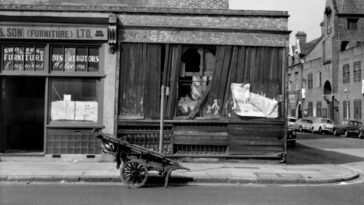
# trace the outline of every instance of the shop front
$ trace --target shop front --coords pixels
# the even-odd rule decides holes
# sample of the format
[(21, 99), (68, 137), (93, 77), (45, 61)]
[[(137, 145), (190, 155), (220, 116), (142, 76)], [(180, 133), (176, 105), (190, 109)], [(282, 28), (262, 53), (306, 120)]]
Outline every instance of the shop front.
[(90, 132), (93, 128), (103, 128), (103, 88), (105, 76), (104, 67), (105, 52), (107, 55), (107, 25), (86, 25), (32, 22), (32, 26), (26, 23), (16, 22), (18, 23), (2, 23), (0, 28), (1, 70), (0, 68), (1, 91), (0, 152), (6, 154), (33, 154), (59, 156), (63, 154), (82, 154), (91, 156), (99, 153), (96, 140)]

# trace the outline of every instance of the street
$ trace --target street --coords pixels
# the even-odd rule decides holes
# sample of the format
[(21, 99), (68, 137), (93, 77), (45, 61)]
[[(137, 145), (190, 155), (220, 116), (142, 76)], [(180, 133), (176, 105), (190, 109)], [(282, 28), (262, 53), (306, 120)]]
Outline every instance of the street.
[(307, 133), (298, 133), (297, 138), (297, 143), (296, 147), (288, 148), (288, 155), (287, 164), (333, 164), (343, 166), (357, 171), (364, 174), (364, 140), (355, 138), (347, 138), (340, 136), (327, 135), (323, 135)]
[[(13, 204), (25, 205), (32, 204), (36, 205), (69, 204), (87, 205), (94, 204), (281, 204), (287, 204), (291, 205), (298, 204), (364, 204), (364, 198), (361, 193), (364, 193), (364, 180), (360, 178), (349, 182), (341, 183), (313, 185), (258, 185), (254, 184), (236, 185), (222, 185), (186, 186), (183, 185), (165, 188), (157, 187), (149, 187), (138, 189), (129, 189), (119, 184), (83, 183), (16, 183), (4, 182), (0, 184), (0, 204), (4, 205)], [(299, 133), (296, 147), (289, 148), (288, 164), (323, 164), (328, 163), (335, 164), (364, 173), (364, 140), (351, 138), (338, 137), (330, 135), (321, 135), (305, 133)]]
[(124, 205), (134, 204), (139, 205), (146, 204), (167, 205), (207, 204), (212, 205), (229, 204), (252, 204), (303, 205), (308, 204), (312, 205), (341, 204), (363, 204), (364, 200), (362, 194), (364, 191), (364, 185), (362, 184), (342, 185), (291, 186), (267, 185), (220, 186), (189, 186), (162, 188), (158, 187), (152, 188), (130, 189), (115, 184), (111, 185), (79, 184), (21, 184), (1, 185), (2, 195), (0, 200), (2, 205), (62, 205), (66, 204), (89, 205), (113, 204)]

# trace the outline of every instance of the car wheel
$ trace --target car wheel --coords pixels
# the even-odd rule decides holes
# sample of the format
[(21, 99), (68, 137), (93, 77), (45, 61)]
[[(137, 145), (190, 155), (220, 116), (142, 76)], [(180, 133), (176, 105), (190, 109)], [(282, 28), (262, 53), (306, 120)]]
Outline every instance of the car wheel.
[(333, 130), (333, 134), (334, 136), (338, 136), (337, 131), (335, 130)]
[(364, 138), (363, 137), (363, 133), (361, 132), (359, 132), (358, 137), (360, 139)]
[(345, 130), (344, 135), (344, 137), (348, 137), (348, 132), (349, 131)]
[(287, 146), (290, 147), (295, 147), (296, 143), (295, 139), (294, 141), (291, 141), (287, 142)]

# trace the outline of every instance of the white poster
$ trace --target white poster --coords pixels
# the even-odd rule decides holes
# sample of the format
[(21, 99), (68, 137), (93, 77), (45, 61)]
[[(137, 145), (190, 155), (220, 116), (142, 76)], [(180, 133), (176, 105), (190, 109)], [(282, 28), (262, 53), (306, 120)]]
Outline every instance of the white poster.
[(264, 96), (253, 93), (250, 92), (250, 84), (242, 84), (232, 83), (231, 86), (232, 95), (234, 104), (232, 109), (236, 114), (240, 116), (261, 117), (275, 118), (278, 117), (278, 100), (270, 99)]

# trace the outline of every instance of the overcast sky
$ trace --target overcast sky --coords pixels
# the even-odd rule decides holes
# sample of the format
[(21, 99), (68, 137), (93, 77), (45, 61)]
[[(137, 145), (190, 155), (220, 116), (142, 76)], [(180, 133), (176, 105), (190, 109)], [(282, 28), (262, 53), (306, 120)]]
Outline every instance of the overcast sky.
[(324, 10), (326, 0), (230, 0), (229, 7), (230, 5), (230, 9), (249, 10), (275, 10), (288, 11), (289, 15), (288, 29), (292, 31), (291, 36), (291, 41), (292, 43), (292, 38), (296, 33), (298, 31), (305, 31), (307, 34), (307, 40), (309, 41), (314, 39), (320, 37), (321, 33), (320, 26), (321, 21), (322, 23)]

